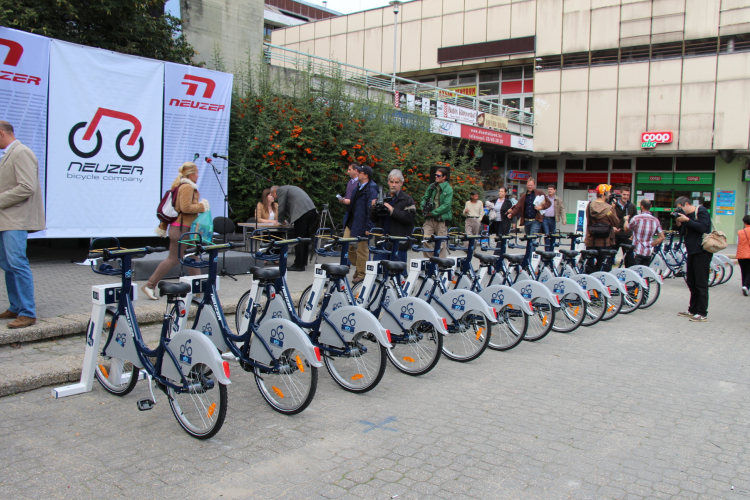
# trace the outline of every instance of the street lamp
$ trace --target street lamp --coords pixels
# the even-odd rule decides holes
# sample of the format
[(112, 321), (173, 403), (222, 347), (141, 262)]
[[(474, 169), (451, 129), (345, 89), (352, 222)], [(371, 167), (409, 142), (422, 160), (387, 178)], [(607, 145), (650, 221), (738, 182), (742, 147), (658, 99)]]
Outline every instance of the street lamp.
[(403, 2), (399, 0), (393, 0), (388, 3), (393, 7), (394, 17), (394, 45), (393, 68), (393, 77), (392, 81), (394, 90), (395, 92), (396, 80), (396, 69), (397, 47), (397, 35), (398, 15), (400, 7)]

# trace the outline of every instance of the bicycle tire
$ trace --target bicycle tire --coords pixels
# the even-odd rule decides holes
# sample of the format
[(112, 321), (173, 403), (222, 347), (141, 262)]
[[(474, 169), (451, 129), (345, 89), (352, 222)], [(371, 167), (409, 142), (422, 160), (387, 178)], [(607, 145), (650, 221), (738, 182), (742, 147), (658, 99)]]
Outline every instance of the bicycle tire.
[[(443, 335), (438, 332), (430, 322), (418, 321), (413, 323), (407, 335), (391, 334), (392, 349), (387, 349), (387, 356), (396, 369), (408, 375), (415, 376), (423, 375), (432, 370), (440, 359), (443, 343)], [(426, 342), (419, 346), (421, 342)]]
[(607, 309), (604, 315), (602, 316), (601, 321), (608, 321), (612, 319), (618, 315), (624, 303), (622, 294), (617, 287), (614, 289), (610, 289), (610, 296), (607, 300), (608, 304)]
[[(247, 303), (250, 297), (251, 290), (248, 290), (242, 295), (237, 304), (235, 312), (235, 320), (236, 334), (241, 335), (246, 332), (240, 332), (240, 323), (247, 308)], [(259, 301), (256, 305), (258, 307), (258, 315), (256, 318), (256, 325), (260, 315), (265, 307), (267, 300), (267, 295), (264, 289), (262, 290)]]
[[(306, 303), (308, 301), (308, 297), (312, 289), (312, 285), (309, 285), (302, 293), (298, 302), (297, 306), (297, 310), (301, 316), (303, 311), (303, 307)], [(318, 317), (320, 313), (320, 309), (322, 305), (322, 295), (318, 299), (316, 306), (316, 309), (311, 318), (311, 322)]]
[(498, 312), (498, 324), (494, 325), (490, 340), (488, 344), (488, 348), (498, 351), (507, 351), (519, 345), (524, 338), (528, 329), (529, 321), (528, 315), (519, 309), (515, 309), (509, 304), (502, 307)]
[[(486, 349), (490, 339), (492, 330), (492, 325), (488, 318), (481, 312), (474, 310), (469, 310), (464, 313), (461, 318), (457, 319), (458, 325), (449, 325), (449, 332), (443, 340), (442, 354), (454, 361), (461, 362), (468, 362), (477, 359)], [(451, 332), (451, 326), (459, 330), (455, 332)]]
[[(189, 392), (179, 392), (171, 387), (168, 388), (169, 405), (180, 426), (190, 435), (198, 439), (207, 439), (212, 437), (222, 428), (226, 415), (228, 399), (226, 386), (215, 380), (211, 380), (213, 373), (205, 364), (197, 363), (191, 367), (186, 376), (190, 388)], [(216, 398), (208, 399), (203, 395), (214, 394), (213, 389), (219, 389)], [(217, 403), (219, 407), (217, 412)]]
[[(95, 368), (95, 376), (97, 380), (104, 389), (111, 394), (117, 396), (124, 396), (130, 393), (135, 387), (138, 381), (138, 376), (140, 369), (130, 362), (120, 358), (115, 358), (99, 356), (99, 361)], [(91, 325), (90, 319), (85, 332), (89, 332)], [(128, 372), (130, 374), (128, 378), (124, 378)], [(109, 360), (109, 367), (105, 364)], [(113, 363), (115, 368), (113, 370)]]
[(722, 283), (723, 282), (724, 274), (724, 266), (719, 264), (718, 269), (719, 270), (714, 270), (714, 273), (713, 278), (709, 285), (711, 287), (715, 286)]
[(587, 327), (592, 326), (601, 321), (607, 311), (609, 304), (607, 297), (602, 293), (594, 289), (589, 292), (592, 294), (591, 301), (587, 306), (586, 311), (586, 316), (581, 325)]
[(556, 312), (555, 308), (548, 299), (538, 298), (532, 298), (531, 302), (534, 312), (529, 319), (529, 325), (523, 340), (534, 342), (543, 339), (552, 329), (552, 325), (554, 322)]
[(656, 301), (660, 294), (660, 283), (656, 279), (652, 278), (645, 278), (648, 282), (648, 289), (644, 290), (643, 297), (639, 306), (640, 308), (645, 309), (652, 306)]
[(639, 284), (634, 281), (628, 281), (624, 283), (627, 291), (628, 300), (624, 300), (621, 308), (618, 314), (629, 314), (638, 309), (643, 298), (643, 289)]
[[(326, 353), (324, 360), (327, 369), (334, 381), (345, 390), (354, 393), (365, 393), (375, 388), (383, 378), (387, 361), (386, 347), (380, 344), (373, 334), (368, 332), (360, 332), (353, 339), (349, 346), (352, 350), (352, 355), (346, 356), (336, 356)], [(336, 363), (339, 359), (342, 363)], [(368, 363), (374, 363), (368, 367)], [(363, 341), (369, 345), (364, 345)]]
[(278, 358), (279, 368), (272, 371), (265, 370), (258, 367), (254, 367), (255, 380), (262, 397), (277, 412), (287, 415), (297, 414), (307, 408), (314, 398), (317, 386), (318, 377), (317, 368), (310, 365), (303, 353), (292, 348), (284, 351)]
[[(732, 278), (734, 265), (732, 264), (722, 264), (725, 269), (725, 277), (722, 283), (726, 283), (727, 282)], [(728, 268), (728, 274), (726, 270), (727, 270)]]
[(565, 295), (560, 299), (561, 309), (556, 311), (555, 320), (552, 325), (552, 329), (557, 332), (564, 333), (568, 333), (572, 332), (581, 326), (586, 317), (587, 303), (577, 294), (570, 293)]

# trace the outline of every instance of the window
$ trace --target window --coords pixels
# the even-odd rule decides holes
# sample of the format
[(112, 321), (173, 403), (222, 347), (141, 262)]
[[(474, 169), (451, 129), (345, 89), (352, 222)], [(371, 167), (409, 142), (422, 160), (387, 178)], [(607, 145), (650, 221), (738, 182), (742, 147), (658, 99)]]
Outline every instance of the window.
[(264, 38), (269, 39), (270, 41), (271, 33), (276, 27), (272, 25), (268, 24), (264, 24)]
[(525, 97), (524, 100), (524, 111), (531, 113), (533, 113), (533, 97)]
[(586, 165), (585, 169), (588, 171), (607, 171), (608, 167), (609, 159), (607, 158), (586, 158)]
[(589, 52), (577, 52), (579, 53), (565, 54), (563, 56), (563, 61), (562, 65), (563, 69), (571, 68), (586, 67), (589, 65)]
[(479, 83), (479, 95), (482, 96), (499, 95), (499, 81), (494, 83)]
[(479, 72), (479, 82), (494, 82), (499, 80), (499, 74), (500, 72), (497, 68), (492, 70), (484, 70)]
[(675, 171), (715, 171), (715, 157), (711, 156), (706, 157), (677, 157), (675, 164)]
[(541, 170), (557, 170), (557, 160), (553, 159), (540, 159), (538, 162), (538, 169)]
[(431, 77), (427, 78), (422, 78), (418, 79), (418, 82), (430, 85), (434, 85), (435, 83), (435, 77)]
[(671, 43), (656, 44), (651, 46), (651, 59), (654, 60), (681, 58), (683, 53), (683, 46), (682, 42), (669, 42)]
[(612, 169), (615, 170), (631, 170), (632, 162), (630, 159), (614, 159), (612, 162)]
[(504, 81), (515, 80), (519, 80), (523, 79), (523, 66), (509, 66), (502, 68), (502, 80)]
[(533, 70), (534, 66), (532, 65), (524, 65), (523, 67), (524, 75), (523, 79), (533, 79)]
[(457, 85), (458, 79), (456, 74), (449, 74), (445, 75), (438, 75), (437, 80), (438, 78), (438, 87), (443, 88), (453, 87)]
[(565, 165), (565, 169), (568, 170), (583, 170), (584, 166), (584, 160), (582, 159), (567, 159)]
[(547, 56), (536, 58), (536, 64), (535, 69), (536, 71), (553, 70), (557, 70), (561, 68), (561, 55), (556, 55), (552, 56)]
[(636, 159), (636, 171), (673, 171), (672, 167), (673, 157), (640, 157)]
[(617, 64), (619, 59), (619, 49), (611, 49), (605, 50), (592, 51), (591, 56), (591, 66), (601, 66), (606, 65)]
[(715, 38), (706, 38), (708, 39), (690, 40), (685, 42), (685, 57), (712, 55), (717, 53), (718, 48), (717, 39)]
[(720, 53), (726, 53), (741, 52), (750, 51), (750, 34), (742, 34), (738, 35), (724, 36), (720, 38)]
[(476, 82), (476, 73), (472, 72), (472, 73), (459, 74), (459, 85), (471, 84), (475, 84)]
[(642, 46), (624, 47), (621, 50), (620, 64), (636, 62), (647, 61), (650, 55), (650, 46), (646, 45), (640, 45)]

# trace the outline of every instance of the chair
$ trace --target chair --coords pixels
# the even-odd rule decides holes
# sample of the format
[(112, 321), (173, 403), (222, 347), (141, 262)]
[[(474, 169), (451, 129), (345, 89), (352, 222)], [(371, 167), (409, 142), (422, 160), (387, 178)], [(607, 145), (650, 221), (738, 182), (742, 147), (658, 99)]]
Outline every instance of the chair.
[(216, 217), (213, 219), (214, 233), (214, 242), (218, 243), (233, 242), (244, 242), (244, 237), (241, 235), (235, 234), (235, 226), (231, 219), (224, 217)]

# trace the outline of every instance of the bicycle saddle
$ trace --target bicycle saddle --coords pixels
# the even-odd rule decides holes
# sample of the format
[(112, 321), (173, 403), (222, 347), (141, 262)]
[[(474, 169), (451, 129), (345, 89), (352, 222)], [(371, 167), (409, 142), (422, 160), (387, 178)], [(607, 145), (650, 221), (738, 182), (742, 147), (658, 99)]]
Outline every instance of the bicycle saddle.
[(629, 244), (621, 244), (620, 247), (625, 251), (632, 251), (635, 249), (635, 245)]
[(611, 249), (603, 249), (598, 251), (604, 256), (613, 256), (617, 254), (617, 250)]
[(183, 297), (191, 291), (191, 285), (188, 283), (176, 283), (170, 282), (162, 281), (158, 283), (158, 287), (161, 296), (178, 296)]
[(445, 270), (449, 269), (453, 267), (455, 263), (452, 259), (442, 258), (432, 256), (428, 259), (433, 263), (436, 264), (440, 270)]
[[(406, 262), (397, 261), (381, 260), (380, 263), (386, 272), (394, 272), (398, 273), (406, 270)], [(431, 260), (434, 258), (432, 257), (429, 259)]]
[(321, 265), (321, 269), (323, 269), (329, 276), (334, 277), (341, 277), (346, 276), (349, 272), (350, 267), (347, 265), (342, 265), (330, 263), (326, 263)]
[(558, 251), (563, 255), (569, 258), (575, 258), (578, 254), (579, 256), (579, 252), (574, 250), (566, 250), (562, 249)]
[(598, 251), (596, 250), (582, 250), (579, 254), (586, 258), (596, 257), (598, 255)]
[(541, 250), (535, 250), (535, 253), (539, 255), (545, 260), (550, 260), (554, 259), (555, 255), (555, 252), (549, 252)]
[(499, 257), (495, 255), (486, 255), (475, 253), (474, 256), (479, 260), (481, 264), (486, 264), (490, 265), (495, 264)]
[(502, 255), (502, 257), (512, 263), (519, 264), (523, 261), (524, 257), (524, 255), (520, 254), (510, 254), (506, 253)]
[(268, 268), (257, 268), (252, 271), (253, 279), (257, 281), (269, 281), (274, 280), (280, 277), (280, 273), (279, 268), (275, 267), (270, 267)]

